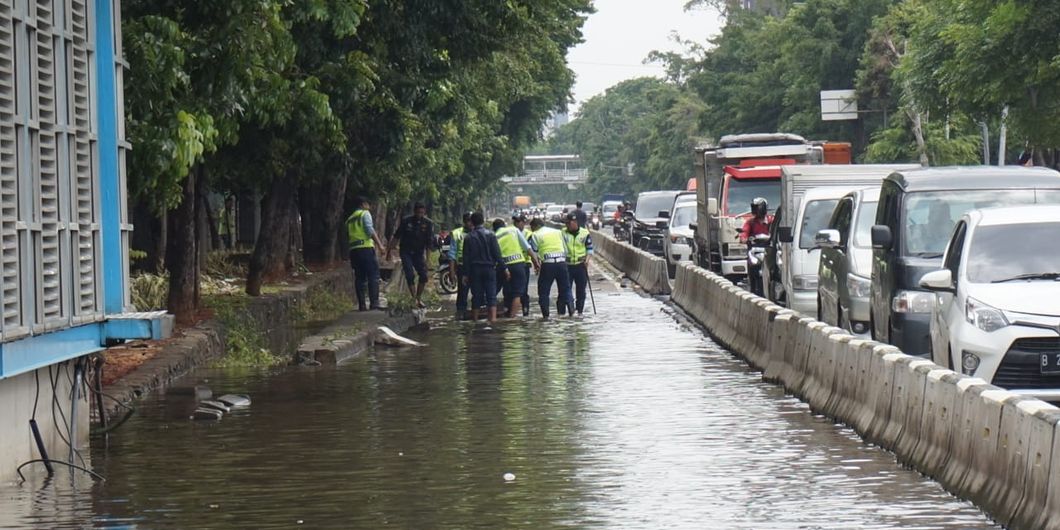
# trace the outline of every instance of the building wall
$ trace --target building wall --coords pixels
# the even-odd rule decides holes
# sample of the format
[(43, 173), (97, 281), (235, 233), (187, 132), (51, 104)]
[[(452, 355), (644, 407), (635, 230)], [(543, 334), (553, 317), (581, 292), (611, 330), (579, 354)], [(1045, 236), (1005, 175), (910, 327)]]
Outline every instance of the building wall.
[[(64, 437), (72, 414), (71, 385), (74, 375), (72, 363), (66, 363), (52, 367), (40, 369), (3, 380), (0, 385), (0, 401), (3, 405), (2, 421), (0, 425), (0, 480), (17, 480), (16, 469), (21, 463), (40, 458), (28, 423), (34, 416), (34, 402), (36, 398), (36, 411), (35, 418), (43, 437), (50, 458), (67, 462), (69, 458), (69, 446), (60, 435), (60, 429)], [(82, 395), (78, 402), (75, 423), (76, 441), (75, 445), (88, 459), (87, 448), (89, 425), (89, 399)], [(43, 465), (33, 464), (22, 470), (28, 477), (30, 473), (44, 473)], [(57, 471), (66, 466), (55, 465)], [(51, 381), (56, 381), (54, 392)], [(79, 459), (75, 456), (75, 461), (80, 465)]]

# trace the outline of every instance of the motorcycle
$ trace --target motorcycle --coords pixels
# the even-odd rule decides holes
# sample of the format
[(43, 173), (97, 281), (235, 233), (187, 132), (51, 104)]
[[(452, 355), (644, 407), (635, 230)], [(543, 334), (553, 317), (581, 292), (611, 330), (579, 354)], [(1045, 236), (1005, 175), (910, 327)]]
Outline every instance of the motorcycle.
[(764, 297), (762, 267), (765, 261), (766, 249), (769, 242), (769, 234), (759, 234), (749, 240), (749, 246), (747, 258), (748, 270), (748, 288), (753, 294)]
[(600, 214), (594, 211), (589, 218), (588, 224), (592, 229), (596, 230), (600, 230), (602, 223)]
[(618, 241), (625, 242), (633, 244), (632, 228), (634, 221), (634, 215), (630, 212), (626, 212), (621, 216), (620, 220), (613, 225), (613, 230), (614, 238)]
[(437, 247), (439, 251), (438, 265), (435, 272), (437, 285), (442, 294), (453, 294), (457, 292), (459, 285), (459, 279), (451, 272), (450, 267), (449, 248), (452, 243), (452, 239), (447, 231), (437, 236)]

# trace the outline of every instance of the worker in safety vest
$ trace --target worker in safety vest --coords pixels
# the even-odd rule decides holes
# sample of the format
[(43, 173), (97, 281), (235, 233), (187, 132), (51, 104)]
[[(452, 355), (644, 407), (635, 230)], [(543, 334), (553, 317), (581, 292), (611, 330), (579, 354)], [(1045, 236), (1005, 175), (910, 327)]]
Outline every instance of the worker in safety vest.
[[(522, 299), (525, 292), (527, 282), (526, 277), (529, 273), (529, 265), (526, 261), (526, 253), (530, 254), (531, 260), (536, 261), (537, 257), (522, 232), (516, 227), (506, 225), (503, 219), (498, 218), (493, 222), (493, 226), (505, 265), (510, 273), (503, 283), (503, 300), (505, 311), (505, 316), (510, 318), (522, 314)], [(498, 279), (505, 278), (502, 274), (498, 274)]]
[(472, 212), (467, 212), (462, 215), (462, 226), (455, 228), (450, 234), (449, 256), (450, 260), (450, 272), (457, 280), (456, 319), (468, 319), (468, 305), (469, 285), (462, 281), (465, 274), (465, 268), (463, 264), (463, 245), (466, 235), (474, 228), (471, 222)]
[[(357, 197), (353, 199), (354, 211), (346, 221), (348, 236), (350, 262), (354, 272), (355, 280), (355, 288), (359, 310), (364, 311), (368, 309), (381, 310), (382, 308), (379, 302), (379, 286), (380, 274), (376, 248), (384, 247), (374, 228), (372, 217), (368, 209), (370, 205), (364, 198)], [(366, 288), (371, 306), (366, 306), (365, 299), (365, 292)]]
[(544, 226), (542, 220), (534, 219), (531, 223), (532, 236), (529, 243), (539, 257), (540, 261), (538, 272), (538, 287), (539, 305), (543, 319), (548, 319), (550, 311), (549, 302), (552, 284), (556, 282), (558, 289), (557, 305), (561, 316), (565, 313), (570, 299), (570, 283), (567, 264), (567, 250), (562, 231)]
[[(530, 310), (530, 298), (529, 291), (530, 275), (532, 268), (539, 268), (539, 259), (535, 260), (531, 256), (528, 250), (524, 255), (525, 282), (522, 290), (521, 305), (524, 317), (529, 316)], [(527, 218), (524, 214), (513, 216), (513, 225), (522, 232), (524, 237), (528, 242), (532, 234), (528, 225)]]
[(579, 315), (583, 313), (586, 296), (586, 288), (589, 282), (588, 267), (589, 260), (593, 253), (593, 244), (589, 230), (580, 225), (578, 216), (571, 214), (567, 216), (566, 228), (562, 232), (566, 244), (568, 273), (572, 286), (576, 288), (572, 294), (576, 295), (576, 300), (569, 300), (569, 307), (574, 307)]

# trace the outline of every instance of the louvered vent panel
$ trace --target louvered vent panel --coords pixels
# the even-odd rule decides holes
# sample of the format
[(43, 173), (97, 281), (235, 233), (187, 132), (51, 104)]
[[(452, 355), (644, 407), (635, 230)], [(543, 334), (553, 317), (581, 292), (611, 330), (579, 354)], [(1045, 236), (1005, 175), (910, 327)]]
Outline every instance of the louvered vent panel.
[(0, 329), (5, 333), (22, 326), (21, 295), (19, 276), (19, 247), (17, 227), (18, 211), (18, 184), (15, 122), (15, 94), (14, 31), (13, 14), (9, 2), (0, 3), (0, 283)]

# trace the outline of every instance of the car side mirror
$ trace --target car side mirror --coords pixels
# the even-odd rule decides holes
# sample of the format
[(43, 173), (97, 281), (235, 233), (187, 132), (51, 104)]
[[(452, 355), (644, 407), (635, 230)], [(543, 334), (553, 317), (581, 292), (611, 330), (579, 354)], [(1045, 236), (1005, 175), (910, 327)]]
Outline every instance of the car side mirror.
[(707, 211), (710, 216), (718, 216), (719, 212), (718, 202), (716, 198), (709, 198), (707, 206)]
[(952, 273), (949, 269), (941, 269), (927, 273), (920, 278), (919, 286), (927, 291), (955, 293), (956, 291), (953, 280)]
[(777, 231), (777, 236), (780, 242), (785, 243), (792, 243), (794, 240), (793, 227), (779, 227)]
[(661, 218), (669, 219), (670, 217), (670, 212), (668, 211), (659, 211), (658, 213), (658, 217)]
[(655, 224), (656, 228), (663, 229), (665, 229), (664, 230), (668, 228), (668, 222), (666, 221), (657, 221)]
[(893, 246), (893, 236), (890, 227), (883, 225), (874, 225), (871, 229), (871, 240), (874, 249), (885, 250), (890, 250)]
[(690, 230), (694, 231), (692, 232), (698, 231), (698, 227), (697, 223), (690, 223), (689, 226)]
[(814, 242), (816, 248), (838, 248), (841, 244), (841, 236), (838, 230), (831, 229), (819, 230), (815, 235)]

